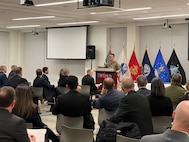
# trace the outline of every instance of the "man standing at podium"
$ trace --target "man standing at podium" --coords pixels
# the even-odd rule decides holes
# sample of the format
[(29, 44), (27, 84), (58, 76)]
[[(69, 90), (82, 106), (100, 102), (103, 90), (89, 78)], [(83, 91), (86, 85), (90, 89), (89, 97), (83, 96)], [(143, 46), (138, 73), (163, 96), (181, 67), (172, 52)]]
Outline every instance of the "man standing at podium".
[(120, 68), (120, 67), (119, 63), (115, 60), (115, 54), (114, 53), (110, 53), (109, 56), (109, 62), (105, 63), (104, 64), (105, 67), (109, 68), (113, 68), (115, 70), (113, 71), (119, 72)]

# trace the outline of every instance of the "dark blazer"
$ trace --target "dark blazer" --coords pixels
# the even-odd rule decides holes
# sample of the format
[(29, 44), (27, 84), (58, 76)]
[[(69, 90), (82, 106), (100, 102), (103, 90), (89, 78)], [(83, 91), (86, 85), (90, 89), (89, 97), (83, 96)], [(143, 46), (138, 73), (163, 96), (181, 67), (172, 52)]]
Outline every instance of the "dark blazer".
[(13, 86), (11, 87), (15, 88), (20, 84), (25, 84), (29, 86), (29, 85), (28, 81), (24, 78), (23, 78), (18, 75), (16, 75), (11, 78), (9, 79), (11, 80), (8, 80), (7, 86)]
[(15, 71), (10, 71), (9, 75), (8, 76), (8, 80), (14, 76), (16, 75)]
[(189, 142), (189, 136), (185, 133), (181, 132), (168, 129), (168, 131), (167, 129), (164, 133), (160, 134), (149, 135), (142, 137), (141, 141), (139, 142)]
[(152, 116), (171, 116), (173, 111), (173, 108), (172, 103), (170, 99), (170, 98), (164, 96), (158, 97), (154, 97), (151, 95), (147, 97), (150, 105), (151, 109)]
[(115, 89), (110, 89), (112, 90), (108, 90), (107, 93), (100, 97), (99, 98), (99, 99), (94, 101), (93, 103), (93, 107), (96, 108), (103, 108), (109, 111), (115, 111), (118, 107), (121, 99), (125, 96), (123, 92), (119, 91), (118, 91)]
[(140, 89), (136, 91), (138, 94), (146, 96), (150, 95), (150, 91), (151, 92), (149, 89), (145, 88), (138, 88)]
[(47, 129), (47, 136), (46, 138), (48, 142), (48, 139), (50, 139), (54, 142), (59, 142), (59, 140), (52, 130), (48, 128), (48, 126), (42, 122), (41, 118), (37, 110), (37, 108), (35, 109), (33, 109), (33, 113), (28, 117), (24, 118), (24, 120), (28, 123), (32, 123), (34, 128), (41, 129), (39, 128), (43, 128)]
[(78, 92), (75, 90), (70, 90), (67, 94), (63, 95), (59, 95), (57, 98), (57, 100), (55, 106), (53, 108), (52, 113), (55, 115), (59, 114), (63, 114), (63, 115), (72, 117), (83, 116), (84, 118), (84, 128), (89, 128), (93, 129), (94, 127), (94, 120), (91, 114), (91, 104), (88, 96), (83, 95)]
[(50, 84), (49, 78), (48, 78), (46, 74), (43, 74), (42, 77), (44, 79)]
[(88, 75), (85, 75), (82, 79), (82, 85), (90, 85), (90, 94), (93, 94), (91, 95), (95, 94), (99, 94), (100, 92), (97, 88), (94, 81), (94, 78), (87, 74)]
[(8, 78), (7, 77), (5, 73), (1, 72), (0, 73), (0, 88), (6, 85), (7, 85)]
[(55, 87), (54, 86), (54, 85), (49, 84), (48, 81), (41, 77), (36, 77), (33, 82), (33, 86), (36, 87), (43, 87), (43, 96), (47, 101), (52, 102), (53, 102), (53, 97), (56, 97), (58, 94), (59, 93), (55, 91), (57, 91)]
[(82, 116), (91, 112), (91, 107), (89, 97), (85, 96), (74, 90), (70, 90), (67, 94), (63, 95), (59, 95), (57, 98), (57, 100), (55, 106), (54, 105), (52, 113), (56, 115), (60, 113), (61, 114), (72, 117), (78, 116)]
[(147, 98), (141, 95), (138, 95), (135, 91), (131, 91), (123, 98), (122, 98), (119, 106), (117, 110), (114, 114), (110, 119), (111, 121), (116, 122), (124, 121), (125, 122), (133, 122), (137, 124), (140, 130), (141, 134), (141, 136), (148, 134), (152, 134), (153, 132), (153, 128), (151, 116), (150, 106)]
[(6, 110), (2, 109), (0, 109), (0, 141), (3, 142), (29, 142), (28, 134), (27, 134), (25, 122), (23, 119), (15, 115), (10, 113)]
[(66, 87), (66, 83), (68, 76), (62, 76), (59, 78), (58, 85), (58, 86), (65, 87)]

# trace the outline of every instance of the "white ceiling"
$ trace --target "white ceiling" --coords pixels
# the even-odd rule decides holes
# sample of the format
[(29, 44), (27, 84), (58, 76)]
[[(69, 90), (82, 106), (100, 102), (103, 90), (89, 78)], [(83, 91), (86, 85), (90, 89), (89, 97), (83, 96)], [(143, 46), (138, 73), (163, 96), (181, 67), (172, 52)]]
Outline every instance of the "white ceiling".
[[(77, 22), (86, 21), (100, 21), (96, 24), (124, 24), (128, 22), (133, 22), (133, 18), (140, 17), (162, 16), (164, 15), (187, 14), (189, 14), (189, 6), (185, 4), (189, 2), (189, 0), (119, 0), (114, 0), (114, 7), (103, 7), (105, 6), (91, 8), (83, 7), (81, 2), (80, 4), (76, 3), (60, 5), (42, 7), (30, 6), (26, 6), (20, 5), (20, 0), (0, 0), (0, 28), (2, 29), (8, 26), (15, 26), (30, 25), (39, 24), (41, 28), (50, 27), (57, 27), (57, 23)], [(99, 14), (93, 15), (89, 12), (97, 12), (114, 11), (120, 8), (125, 9), (138, 8), (141, 7), (152, 7), (152, 9), (144, 11), (120, 12), (116, 15), (112, 13), (106, 14)], [(15, 18), (34, 17), (38, 16), (56, 16), (55, 18), (49, 19), (34, 20), (20, 21), (14, 21), (11, 19)], [(32, 0), (35, 4), (39, 4), (51, 2), (69, 1), (67, 0)], [(147, 20), (143, 21), (146, 23), (157, 21), (165, 21), (165, 19), (161, 19)], [(189, 17), (180, 17), (176, 20), (181, 20), (185, 21), (185, 18), (189, 18)], [(176, 19), (174, 18), (165, 18), (171, 20), (169, 21)]]

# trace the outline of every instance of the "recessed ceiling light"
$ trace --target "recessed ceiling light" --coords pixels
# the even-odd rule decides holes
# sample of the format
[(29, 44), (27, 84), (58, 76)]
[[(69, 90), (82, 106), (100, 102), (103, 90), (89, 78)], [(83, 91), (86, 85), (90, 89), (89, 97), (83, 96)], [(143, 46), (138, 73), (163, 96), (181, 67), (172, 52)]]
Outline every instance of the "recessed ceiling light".
[(22, 26), (7, 26), (6, 28), (10, 29), (19, 28), (26, 28), (35, 27), (39, 27), (41, 25), (24, 25)]
[[(39, 7), (43, 6), (47, 6), (58, 5), (65, 4), (74, 3), (78, 2), (78, 1), (78, 0), (70, 0), (71, 1), (58, 2), (47, 3), (41, 4), (36, 4), (35, 6)], [(80, 2), (83, 2), (83, 0), (79, 0), (79, 1)]]
[(82, 22), (78, 22), (64, 23), (60, 23), (56, 25), (72, 25), (85, 24), (90, 24), (100, 22), (98, 21), (84, 21)]
[(132, 19), (135, 20), (145, 20), (154, 19), (167, 18), (180, 17), (189, 16), (189, 14), (179, 14), (177, 15), (166, 15), (162, 16), (164, 15), (158, 16), (148, 17), (134, 18)]
[(39, 17), (31, 17), (19, 18), (15, 18), (11, 20), (27, 20), (38, 19), (42, 19), (55, 18), (55, 16), (41, 16)]

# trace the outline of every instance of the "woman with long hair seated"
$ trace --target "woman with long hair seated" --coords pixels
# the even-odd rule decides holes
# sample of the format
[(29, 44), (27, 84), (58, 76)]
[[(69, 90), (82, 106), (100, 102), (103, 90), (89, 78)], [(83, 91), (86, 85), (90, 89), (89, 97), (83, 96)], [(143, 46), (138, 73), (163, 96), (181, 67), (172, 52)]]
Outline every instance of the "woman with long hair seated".
[(45, 136), (46, 141), (49, 141), (50, 138), (52, 141), (53, 142), (59, 142), (59, 140), (58, 138), (51, 129), (49, 129), (47, 125), (43, 123), (40, 116), (38, 111), (38, 107), (37, 105), (33, 103), (32, 94), (30, 87), (24, 84), (21, 84), (17, 86), (15, 90), (16, 90), (16, 103), (14, 108), (12, 112), (14, 114), (22, 118), (28, 123), (32, 123), (34, 129), (38, 129), (43, 128), (47, 130), (46, 136)]
[(151, 83), (151, 92), (149, 96), (147, 96), (150, 104), (152, 116), (171, 116), (173, 111), (173, 108), (172, 103), (170, 99), (170, 98), (165, 96), (165, 89), (164, 84), (161, 79), (156, 77), (156, 78), (153, 79)]

